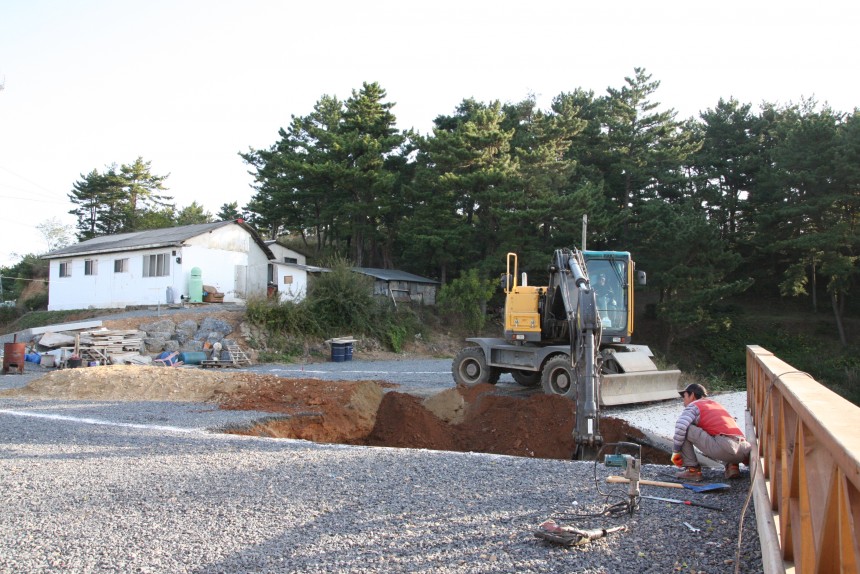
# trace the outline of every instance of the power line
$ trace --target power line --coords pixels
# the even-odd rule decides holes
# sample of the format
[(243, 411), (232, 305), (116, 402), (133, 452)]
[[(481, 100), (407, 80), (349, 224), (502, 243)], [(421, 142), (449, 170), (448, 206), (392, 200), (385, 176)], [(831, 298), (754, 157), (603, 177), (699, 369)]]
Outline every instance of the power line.
[[(7, 199), (25, 201), (30, 201), (42, 203), (57, 203), (57, 199), (25, 197), (11, 196), (0, 195), (0, 199)], [(27, 190), (19, 189), (19, 191), (25, 191)]]
[(48, 198), (56, 198), (57, 193), (55, 190), (51, 190), (44, 186), (17, 173), (2, 165), (0, 165), (0, 169), (1, 169), (16, 177), (17, 177), (27, 182), (48, 193)]

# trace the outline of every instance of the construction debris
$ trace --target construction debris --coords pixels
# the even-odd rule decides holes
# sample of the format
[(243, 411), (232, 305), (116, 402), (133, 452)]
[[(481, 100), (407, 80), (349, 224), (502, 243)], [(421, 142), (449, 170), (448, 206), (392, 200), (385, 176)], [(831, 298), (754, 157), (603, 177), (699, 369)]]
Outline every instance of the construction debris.
[(550, 519), (539, 525), (538, 530), (534, 531), (534, 536), (550, 542), (567, 546), (576, 546), (585, 544), (589, 542), (606, 536), (611, 533), (625, 531), (628, 529), (625, 525), (614, 527), (583, 530), (570, 526), (560, 526), (555, 521)]

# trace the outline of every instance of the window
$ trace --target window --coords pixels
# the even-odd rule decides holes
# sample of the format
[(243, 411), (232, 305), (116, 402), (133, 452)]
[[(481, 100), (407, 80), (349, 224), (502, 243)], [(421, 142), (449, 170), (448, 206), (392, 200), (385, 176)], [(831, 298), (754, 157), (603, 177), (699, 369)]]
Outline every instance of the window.
[(114, 273), (125, 273), (129, 271), (129, 258), (124, 258), (122, 259), (118, 259), (114, 260)]
[(291, 276), (284, 276), (283, 279), (283, 283), (286, 284), (292, 284), (293, 282), (293, 277)]
[(143, 256), (143, 277), (155, 277), (168, 276), (170, 271), (169, 265), (170, 261), (170, 253), (162, 253), (147, 256)]
[(298, 263), (298, 259), (297, 258), (289, 257), (284, 257), (284, 262), (290, 264), (296, 264)]
[(59, 265), (59, 277), (71, 277), (71, 264), (68, 262), (61, 262)]
[(84, 274), (89, 276), (90, 275), (97, 275), (97, 260), (91, 259), (86, 259), (84, 262)]

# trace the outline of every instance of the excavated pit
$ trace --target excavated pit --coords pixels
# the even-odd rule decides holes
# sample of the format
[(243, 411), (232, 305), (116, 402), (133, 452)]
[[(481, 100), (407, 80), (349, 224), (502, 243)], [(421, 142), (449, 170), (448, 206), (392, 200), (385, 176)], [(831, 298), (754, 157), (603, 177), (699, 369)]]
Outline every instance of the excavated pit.
[[(294, 438), (326, 443), (487, 453), (553, 459), (570, 459), (574, 451), (573, 432), (575, 421), (574, 406), (568, 399), (536, 393), (529, 396), (515, 396), (498, 392), (493, 385), (481, 385), (471, 388), (451, 388), (425, 398), (393, 390), (383, 392), (377, 383), (367, 381), (356, 383), (339, 381), (330, 384), (339, 389), (340, 407), (322, 399), (317, 400), (319, 410), (298, 412), (287, 403), (279, 407), (278, 402), (257, 392), (243, 396), (236, 394), (222, 408), (282, 412), (289, 417), (273, 417), (246, 428), (228, 429), (230, 433), (277, 438)], [(599, 424), (604, 443), (633, 442), (641, 444), (643, 463), (665, 464), (666, 452), (648, 445), (643, 433), (619, 419), (604, 416)], [(329, 382), (317, 381), (318, 385), (329, 387)]]
[[(246, 372), (212, 372), (203, 369), (135, 366), (106, 366), (54, 371), (20, 388), (0, 391), (0, 395), (50, 399), (125, 401), (174, 401), (215, 403), (219, 408), (271, 413), (246, 427), (220, 430), (230, 433), (265, 437), (302, 439), (322, 443), (476, 452), (553, 459), (570, 459), (574, 450), (572, 435), (575, 422), (575, 405), (566, 399), (539, 393), (513, 395), (488, 384), (467, 388), (448, 388), (424, 398), (400, 391), (398, 385), (377, 381), (327, 381), (316, 379), (290, 379)], [(599, 424), (604, 443), (633, 442), (642, 444), (643, 463), (665, 464), (667, 456), (663, 450), (649, 446), (643, 433), (619, 419), (604, 417)]]

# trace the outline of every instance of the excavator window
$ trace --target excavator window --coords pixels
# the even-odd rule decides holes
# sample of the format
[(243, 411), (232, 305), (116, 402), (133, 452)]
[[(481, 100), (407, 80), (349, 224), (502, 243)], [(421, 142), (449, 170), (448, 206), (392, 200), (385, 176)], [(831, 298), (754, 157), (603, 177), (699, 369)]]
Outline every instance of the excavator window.
[(625, 329), (627, 320), (626, 269), (626, 261), (610, 259), (588, 259), (587, 266), (590, 283), (596, 294), (598, 311), (605, 328), (616, 329)]

